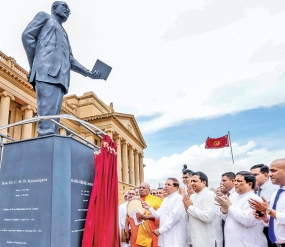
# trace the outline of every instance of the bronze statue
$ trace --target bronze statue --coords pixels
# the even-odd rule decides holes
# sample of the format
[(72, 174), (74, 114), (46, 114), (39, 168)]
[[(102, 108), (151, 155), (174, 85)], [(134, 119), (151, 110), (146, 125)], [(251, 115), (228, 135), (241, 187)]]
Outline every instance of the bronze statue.
[[(56, 1), (52, 4), (51, 11), (51, 15), (44, 12), (39, 12), (27, 26), (22, 35), (22, 42), (27, 55), (30, 68), (30, 71), (27, 77), (29, 81), (33, 86), (36, 92), (37, 100), (37, 116), (57, 115), (60, 114), (63, 96), (68, 92), (70, 81), (70, 70), (93, 79), (102, 79), (101, 74), (99, 70), (91, 72), (77, 61), (73, 56), (68, 37), (62, 25), (68, 18), (70, 14), (70, 10), (67, 4), (61, 1)], [(58, 127), (50, 121), (45, 121), (39, 122), (38, 129), (39, 136), (43, 136), (51, 134), (58, 134)]]

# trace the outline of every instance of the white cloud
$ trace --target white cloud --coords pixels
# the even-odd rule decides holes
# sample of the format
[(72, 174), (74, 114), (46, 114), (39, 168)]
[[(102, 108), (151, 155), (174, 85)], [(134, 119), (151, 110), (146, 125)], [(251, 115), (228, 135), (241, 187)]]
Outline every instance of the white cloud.
[[(79, 95), (92, 90), (106, 103), (113, 102), (115, 110), (140, 115), (152, 115), (159, 112), (159, 116), (139, 125), (143, 133), (151, 132), (180, 123), (185, 120), (217, 116), (263, 106), (271, 106), (285, 102), (283, 95), (284, 87), (283, 71), (285, 66), (284, 53), (285, 34), (284, 30), (285, 16), (284, 5), (278, 0), (274, 8), (265, 1), (241, 1), (233, 0), (233, 5), (227, 7), (228, 11), (223, 11), (219, 13), (223, 22), (215, 26), (204, 20), (202, 26), (196, 18), (196, 28), (203, 30), (194, 35), (187, 31), (187, 26), (183, 26), (178, 38), (166, 40), (165, 33), (176, 27), (182, 13), (198, 13), (201, 20), (208, 17), (209, 6), (215, 11), (215, 1), (183, 0), (174, 2), (169, 0), (159, 1), (119, 1), (87, 0), (81, 1), (69, 0), (72, 15), (64, 26), (68, 33), (75, 57), (85, 66), (92, 68), (97, 57), (111, 65), (113, 69), (108, 81), (94, 81), (73, 73), (70, 92)], [(51, 1), (21, 0), (3, 1), (1, 8), (1, 29), (0, 50), (16, 59), (19, 64), (28, 69), (27, 62), (20, 39), (23, 29), (38, 11), (50, 12)], [(242, 11), (231, 20), (231, 12), (238, 6)], [(263, 59), (269, 55), (271, 59)], [(274, 51), (274, 57), (269, 51)]]
[(265, 148), (257, 148), (255, 141), (250, 141), (244, 145), (240, 145), (236, 143), (232, 143), (235, 164), (232, 163), (231, 157), (230, 148), (214, 149), (205, 149), (204, 144), (191, 146), (181, 154), (173, 154), (168, 157), (164, 157), (156, 161), (149, 158), (144, 158), (145, 170), (145, 181), (151, 184), (153, 188), (157, 187), (159, 183), (164, 183), (168, 177), (175, 177), (179, 180), (182, 176), (182, 171), (183, 164), (187, 164), (190, 169), (194, 171), (203, 171), (208, 177), (210, 187), (217, 187), (219, 184), (221, 176), (224, 172), (236, 172), (244, 170), (249, 170), (251, 166), (262, 163), (269, 166), (273, 160), (284, 157), (285, 148), (272, 151)]

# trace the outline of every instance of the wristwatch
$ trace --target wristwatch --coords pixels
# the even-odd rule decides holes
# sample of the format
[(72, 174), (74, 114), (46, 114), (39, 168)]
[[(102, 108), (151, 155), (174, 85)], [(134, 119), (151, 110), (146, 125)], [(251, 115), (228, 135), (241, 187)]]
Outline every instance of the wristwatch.
[(270, 214), (272, 211), (272, 209), (271, 208), (267, 208), (266, 210), (266, 214)]

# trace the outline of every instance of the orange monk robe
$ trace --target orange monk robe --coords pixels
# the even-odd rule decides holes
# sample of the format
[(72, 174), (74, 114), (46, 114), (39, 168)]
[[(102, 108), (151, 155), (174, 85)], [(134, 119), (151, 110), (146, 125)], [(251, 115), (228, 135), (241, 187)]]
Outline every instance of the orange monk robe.
[(130, 247), (139, 247), (136, 243), (137, 236), (138, 232), (138, 226), (136, 226), (133, 219), (128, 216), (127, 217), (127, 223), (126, 221), (127, 229), (128, 229), (129, 224), (130, 226), (131, 233), (130, 236), (131, 234), (130, 241)]
[[(136, 244), (137, 244), (141, 247), (158, 247), (158, 238), (152, 231), (159, 228), (159, 220), (155, 218), (155, 220), (148, 220), (143, 223), (143, 226), (141, 223), (139, 226)], [(149, 194), (149, 195), (141, 199), (147, 202), (150, 206), (156, 210), (159, 208), (162, 202), (162, 199), (160, 198)], [(147, 209), (145, 215), (150, 215), (150, 213)]]

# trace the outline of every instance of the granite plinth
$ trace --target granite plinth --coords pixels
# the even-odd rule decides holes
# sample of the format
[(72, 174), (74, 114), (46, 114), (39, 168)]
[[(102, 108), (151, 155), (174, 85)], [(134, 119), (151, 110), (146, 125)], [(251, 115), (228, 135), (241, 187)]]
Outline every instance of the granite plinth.
[(32, 139), (5, 144), (2, 166), (0, 172), (0, 247), (74, 247), (80, 247), (91, 190), (93, 185), (94, 173), (94, 160), (93, 149), (82, 143), (69, 137), (54, 135), (46, 137)]

